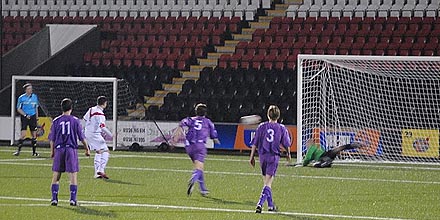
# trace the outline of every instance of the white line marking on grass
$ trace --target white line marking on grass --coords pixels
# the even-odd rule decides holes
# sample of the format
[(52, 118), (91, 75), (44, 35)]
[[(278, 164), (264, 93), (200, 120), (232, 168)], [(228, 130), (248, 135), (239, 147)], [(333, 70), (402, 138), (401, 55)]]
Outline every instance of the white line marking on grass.
[(51, 205), (49, 204), (43, 204), (39, 203), (41, 204), (0, 204), (0, 207), (46, 207)]
[(0, 162), (13, 162), (18, 161), (16, 162), (23, 161), (39, 161), (46, 160), (49, 158), (25, 158), (21, 159), (0, 159)]
[(408, 170), (406, 169), (417, 170), (440, 170), (440, 167), (426, 167), (408, 166), (399, 166), (385, 165), (381, 165), (363, 164), (343, 164), (337, 163), (336, 166), (341, 166), (354, 167), (371, 168), (375, 168), (394, 169), (403, 169)]
[[(385, 165), (363, 164), (361, 164), (366, 162), (359, 161), (359, 164), (354, 164), (346, 163), (343, 161), (335, 161), (334, 165), (337, 166), (360, 167), (371, 168), (396, 169), (402, 169), (425, 170), (440, 170), (439, 164), (422, 164), (429, 167), (417, 166), (421, 164), (414, 164), (415, 166), (396, 166), (390, 165), (395, 162), (377, 162), (377, 164), (383, 164)], [(145, 155), (145, 153), (138, 153), (141, 155), (128, 154), (124, 154), (119, 152), (117, 153), (111, 153), (110, 158), (140, 158), (161, 159), (184, 160), (191, 160), (186, 156), (173, 156), (151, 155)], [(247, 163), (249, 161), (246, 159), (241, 159), (219, 158), (212, 158), (208, 154), (207, 161), (218, 161), (239, 162), (243, 162)], [(79, 156), (80, 159), (87, 159), (90, 157)], [(8, 150), (0, 150), (0, 152), (13, 152)], [(50, 151), (41, 151), (48, 153)], [(30, 151), (21, 151), (24, 152), (32, 152)], [(399, 164), (398, 161), (394, 163)], [(242, 157), (241, 155), (236, 157)], [(402, 164), (408, 164), (407, 162)], [(34, 159), (39, 159), (38, 157)], [(20, 160), (19, 158), (15, 160)], [(32, 160), (31, 158), (27, 160)]]
[[(373, 181), (380, 182), (400, 183), (423, 184), (431, 184), (440, 185), (440, 182), (432, 181), (420, 181), (406, 180), (384, 179), (361, 178), (351, 177), (324, 176), (313, 176), (295, 175), (277, 174), (278, 177), (287, 177), (309, 179), (324, 179), (344, 181), (346, 180), (351, 181), (365, 181), (369, 182)], [(151, 168), (128, 167), (107, 167), (108, 169), (123, 170), (145, 171), (162, 172), (190, 173), (194, 171), (190, 170), (171, 169)], [(260, 173), (231, 172), (221, 171), (204, 171), (208, 174), (228, 175), (251, 176), (260, 176)], [(0, 164), (8, 165), (29, 166), (39, 166), (50, 167), (53, 165), (49, 164), (23, 163), (13, 162), (1, 162), (0, 160)], [(86, 168), (95, 168), (92, 166), (80, 166)]]
[[(114, 202), (88, 201), (79, 201), (79, 206), (88, 206), (127, 207), (136, 207), (159, 208), (169, 209), (188, 210), (206, 211), (223, 212), (248, 213), (256, 213), (252, 210), (228, 209), (220, 208), (198, 207), (188, 206), (166, 205), (156, 204), (132, 203)], [(284, 215), (297, 216), (320, 217), (336, 218), (353, 219), (359, 219), (382, 220), (407, 220), (400, 218), (379, 217), (369, 216), (354, 216), (350, 215), (330, 214), (311, 213), (291, 212), (264, 212), (264, 214)], [(49, 199), (16, 197), (0, 196), (0, 199), (7, 200), (37, 201), (42, 201), (49, 202)], [(68, 203), (70, 201), (60, 200), (60, 202)], [(27, 204), (30, 205), (40, 205), (38, 204)]]

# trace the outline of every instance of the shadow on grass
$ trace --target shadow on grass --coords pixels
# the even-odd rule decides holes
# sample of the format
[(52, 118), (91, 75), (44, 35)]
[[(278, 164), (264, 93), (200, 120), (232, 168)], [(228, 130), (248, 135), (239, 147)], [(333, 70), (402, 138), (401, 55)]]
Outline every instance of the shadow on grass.
[(103, 211), (85, 207), (80, 205), (79, 206), (73, 207), (66, 207), (58, 206), (58, 207), (76, 212), (78, 214), (88, 215), (105, 217), (110, 218), (115, 218), (118, 216), (112, 211)]
[(213, 197), (208, 195), (205, 198), (212, 201), (213, 202), (220, 204), (233, 205), (244, 205), (255, 206), (255, 202), (249, 201), (240, 202), (227, 200)]
[(301, 220), (319, 220), (323, 218), (312, 217), (302, 216), (292, 215), (281, 213), (277, 213), (274, 215), (281, 216), (292, 219)]
[(130, 182), (128, 182), (120, 180), (112, 179), (104, 179), (105, 182), (117, 184), (132, 185), (139, 185), (141, 184), (137, 184)]

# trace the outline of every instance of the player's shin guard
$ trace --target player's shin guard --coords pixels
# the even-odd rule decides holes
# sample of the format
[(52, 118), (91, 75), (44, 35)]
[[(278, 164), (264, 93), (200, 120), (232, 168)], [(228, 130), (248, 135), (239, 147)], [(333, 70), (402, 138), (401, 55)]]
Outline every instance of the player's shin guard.
[(263, 187), (259, 200), (258, 204), (257, 205), (262, 207), (263, 206), (265, 201), (266, 201), (268, 196), (266, 190), (267, 192), (266, 187), (267, 186)]
[(70, 185), (70, 201), (75, 201), (76, 203), (77, 199), (77, 185)]
[(109, 159), (109, 152), (105, 151), (107, 152), (103, 152), (101, 155), (101, 167), (99, 171), (105, 173), (105, 169)]
[(201, 192), (205, 192), (208, 191), (205, 185), (204, 178), (204, 172), (202, 170), (198, 170), (201, 172), (199, 172), (199, 176), (198, 183), (199, 181), (200, 190)]
[(52, 194), (52, 201), (58, 201), (58, 197), (59, 185), (57, 184), (52, 184), (51, 188)]
[(31, 142), (33, 154), (37, 153), (36, 152), (37, 142), (36, 138), (33, 138)]
[(96, 153), (94, 159), (95, 174), (96, 174), (101, 171), (101, 154)]
[(267, 196), (268, 207), (271, 208), (275, 207), (274, 206), (272, 196), (272, 191), (270, 187), (266, 186), (265, 188)]

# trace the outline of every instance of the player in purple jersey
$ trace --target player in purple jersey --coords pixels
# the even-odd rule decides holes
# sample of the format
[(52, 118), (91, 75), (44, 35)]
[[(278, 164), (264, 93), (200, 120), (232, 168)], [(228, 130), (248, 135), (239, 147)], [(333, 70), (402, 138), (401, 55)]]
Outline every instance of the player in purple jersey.
[(290, 153), (291, 138), (288, 131), (285, 126), (277, 122), (280, 116), (280, 111), (277, 106), (271, 105), (268, 110), (267, 115), (269, 121), (261, 123), (258, 127), (255, 135), (251, 142), (252, 147), (250, 157), (250, 163), (252, 167), (255, 167), (255, 161), (254, 157), (256, 149), (258, 148), (259, 157), (264, 185), (261, 195), (256, 208), (256, 213), (262, 213), (262, 207), (267, 199), (268, 205), (268, 211), (277, 211), (277, 209), (273, 202), (271, 186), (276, 173), (281, 152), (280, 149), (280, 144), (287, 150), (287, 159), (289, 162), (291, 158)]
[(70, 205), (75, 206), (77, 205), (77, 201), (76, 197), (77, 191), (77, 173), (79, 170), (79, 165), (77, 152), (78, 146), (77, 140), (79, 139), (83, 144), (85, 148), (85, 155), (90, 157), (90, 152), (82, 130), (82, 126), (77, 118), (71, 115), (72, 109), (72, 99), (64, 98), (61, 103), (63, 114), (54, 119), (50, 131), (48, 139), (50, 140), (51, 156), (53, 159), (53, 164), (52, 168), (53, 172), (52, 184), (51, 188), (52, 192), (52, 196), (51, 205), (56, 206), (58, 205), (58, 201), (59, 181), (61, 177), (61, 173), (65, 172), (69, 173), (70, 183)]
[(187, 193), (189, 197), (192, 193), (194, 185), (197, 181), (199, 183), (200, 189), (202, 196), (206, 196), (209, 192), (206, 187), (204, 181), (204, 164), (205, 158), (207, 154), (207, 150), (205, 145), (208, 137), (209, 138), (213, 139), (215, 143), (219, 144), (218, 136), (216, 131), (214, 125), (210, 119), (206, 118), (207, 108), (206, 104), (197, 104), (195, 108), (196, 116), (192, 117), (188, 117), (184, 119), (180, 122), (180, 126), (184, 131), (186, 135), (185, 145), (185, 149), (192, 161), (194, 166), (194, 170), (191, 178), (189, 181)]

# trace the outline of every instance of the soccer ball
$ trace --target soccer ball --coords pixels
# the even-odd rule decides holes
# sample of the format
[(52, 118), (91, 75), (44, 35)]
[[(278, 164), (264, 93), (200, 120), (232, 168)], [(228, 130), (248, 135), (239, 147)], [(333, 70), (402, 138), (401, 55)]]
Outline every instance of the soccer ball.
[(247, 116), (244, 116), (240, 118), (240, 123), (243, 124), (247, 124), (249, 125), (256, 124), (260, 123), (262, 119), (261, 118), (259, 115), (251, 115)]

